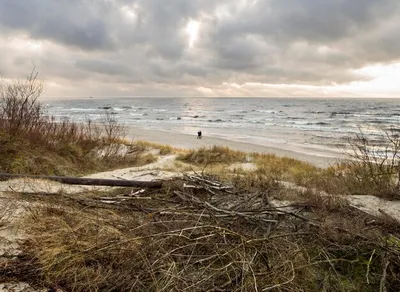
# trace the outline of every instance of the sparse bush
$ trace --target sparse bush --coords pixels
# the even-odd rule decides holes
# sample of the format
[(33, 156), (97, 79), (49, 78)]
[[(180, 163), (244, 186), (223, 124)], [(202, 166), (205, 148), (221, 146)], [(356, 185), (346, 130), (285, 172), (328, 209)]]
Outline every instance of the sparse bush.
[(101, 124), (102, 124), (105, 135), (106, 140), (111, 143), (114, 143), (120, 140), (121, 138), (126, 136), (127, 130), (125, 126), (118, 123), (114, 117), (113, 119), (112, 113), (108, 111), (105, 111)]
[(347, 139), (349, 147), (347, 151), (349, 158), (334, 165), (326, 171), (334, 187), (346, 194), (365, 195), (374, 195), (379, 197), (392, 198), (400, 198), (400, 139), (398, 133), (393, 130), (388, 130), (383, 132), (379, 138), (373, 140), (368, 138), (362, 133), (358, 134), (353, 137)]
[(0, 87), (0, 113), (1, 129), (7, 133), (11, 137), (27, 133), (33, 131), (37, 131), (42, 125), (44, 121), (43, 114), (43, 109), (41, 104), (36, 101), (43, 91), (43, 85), (37, 78), (37, 74), (34, 67), (32, 71), (25, 81), (21, 81), (11, 84), (2, 83)]

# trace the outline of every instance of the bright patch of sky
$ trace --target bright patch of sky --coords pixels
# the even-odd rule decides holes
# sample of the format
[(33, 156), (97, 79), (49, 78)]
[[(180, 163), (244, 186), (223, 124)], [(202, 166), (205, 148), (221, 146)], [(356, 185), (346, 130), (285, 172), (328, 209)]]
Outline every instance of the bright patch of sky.
[(200, 24), (198, 21), (190, 20), (188, 24), (187, 23), (186, 31), (189, 37), (189, 47), (192, 47), (194, 44), (198, 37), (199, 32)]

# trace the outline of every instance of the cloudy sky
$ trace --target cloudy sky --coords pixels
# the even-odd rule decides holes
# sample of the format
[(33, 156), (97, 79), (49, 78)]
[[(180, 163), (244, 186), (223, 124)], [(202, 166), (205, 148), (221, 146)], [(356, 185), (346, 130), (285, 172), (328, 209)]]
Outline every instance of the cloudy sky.
[(345, 96), (395, 97), (400, 95), (400, 0), (155, 0), (0, 0), (0, 75), (7, 80), (24, 77), (30, 72), (33, 62), (45, 83), (45, 97), (104, 96), (305, 96), (310, 97)]

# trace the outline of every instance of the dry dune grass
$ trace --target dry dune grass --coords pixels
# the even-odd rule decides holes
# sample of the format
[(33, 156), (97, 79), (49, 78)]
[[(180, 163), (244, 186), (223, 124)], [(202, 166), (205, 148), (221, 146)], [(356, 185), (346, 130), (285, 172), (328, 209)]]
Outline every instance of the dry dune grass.
[(305, 185), (309, 184), (310, 180), (320, 174), (321, 169), (320, 169), (309, 163), (286, 157), (279, 157), (275, 155), (271, 154), (267, 154), (253, 153), (253, 158), (256, 165), (265, 172), (271, 173), (278, 180), (290, 181), (299, 185)]
[(42, 207), (34, 208), (24, 222), (30, 239), (24, 244), (24, 263), (13, 267), (8, 265), (3, 275), (31, 281), (37, 285), (75, 291), (302, 291), (380, 291), (395, 291), (400, 283), (398, 272), (400, 268), (400, 227), (392, 222), (373, 220), (368, 216), (349, 207), (346, 203), (318, 197), (314, 194), (303, 194), (305, 200), (285, 208), (271, 206), (268, 201), (269, 191), (253, 191), (237, 189), (232, 183), (222, 183), (215, 177), (195, 175), (167, 183), (161, 191), (146, 190), (139, 195), (131, 196), (137, 190), (125, 189), (108, 195), (107, 204), (103, 194), (93, 194), (70, 197), (50, 196), (46, 205), (41, 197), (30, 197), (43, 203)]
[(159, 144), (151, 142), (139, 140), (134, 142), (135, 147), (144, 151), (151, 149), (158, 149), (160, 155), (167, 155), (175, 152), (180, 151), (180, 150), (173, 147), (169, 145), (165, 144)]
[[(371, 195), (388, 199), (396, 199), (400, 198), (399, 194), (400, 184), (399, 164), (400, 158), (399, 154), (396, 152), (386, 156), (382, 156), (375, 153), (362, 152), (355, 154), (350, 154), (350, 158), (345, 160), (339, 160), (327, 168), (322, 169), (314, 166), (308, 163), (285, 157), (278, 157), (268, 154), (253, 154), (254, 163), (258, 166), (258, 171), (262, 171), (277, 180), (292, 182), (297, 185), (309, 188), (314, 188), (331, 194), (352, 195)], [(359, 138), (352, 142), (363, 150), (362, 142), (366, 140)], [(399, 138), (389, 137), (389, 143), (400, 144)]]
[(213, 146), (211, 147), (202, 147), (198, 149), (194, 149), (181, 154), (178, 156), (178, 160), (188, 163), (199, 165), (205, 165), (218, 164), (216, 163), (223, 164), (231, 164), (237, 162), (246, 162), (246, 155), (244, 152), (232, 150), (227, 147), (217, 146)]

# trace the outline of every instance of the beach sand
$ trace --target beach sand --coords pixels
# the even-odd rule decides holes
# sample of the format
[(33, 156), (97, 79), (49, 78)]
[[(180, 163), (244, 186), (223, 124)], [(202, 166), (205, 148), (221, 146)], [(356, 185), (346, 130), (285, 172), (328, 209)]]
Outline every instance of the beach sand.
[(283, 145), (276, 143), (270, 143), (266, 145), (235, 141), (214, 137), (210, 137), (206, 135), (201, 139), (197, 139), (197, 133), (191, 135), (180, 133), (145, 129), (128, 125), (128, 131), (127, 138), (129, 139), (142, 140), (162, 144), (167, 144), (176, 148), (189, 149), (196, 149), (202, 147), (209, 147), (215, 145), (228, 147), (232, 149), (247, 152), (254, 152), (275, 154), (277, 156), (293, 158), (299, 160), (308, 162), (319, 167), (327, 167), (336, 161), (341, 157), (340, 153), (326, 150), (324, 151), (305, 147), (303, 148), (297, 148), (287, 144)]

